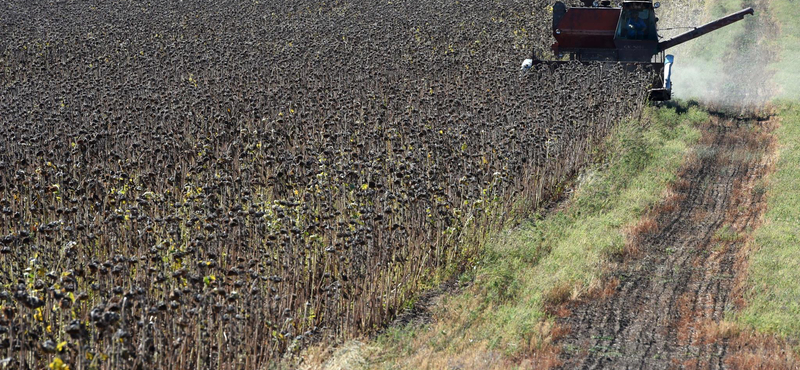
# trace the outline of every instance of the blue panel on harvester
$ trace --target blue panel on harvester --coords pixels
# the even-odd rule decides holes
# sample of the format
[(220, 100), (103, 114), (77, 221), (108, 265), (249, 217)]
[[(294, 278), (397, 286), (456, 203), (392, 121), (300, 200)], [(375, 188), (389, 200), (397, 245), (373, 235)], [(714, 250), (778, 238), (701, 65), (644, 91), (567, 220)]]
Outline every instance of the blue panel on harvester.
[(674, 55), (666, 55), (664, 65), (664, 84), (665, 84), (664, 88), (668, 90), (672, 89), (671, 88), (671, 70), (674, 59)]

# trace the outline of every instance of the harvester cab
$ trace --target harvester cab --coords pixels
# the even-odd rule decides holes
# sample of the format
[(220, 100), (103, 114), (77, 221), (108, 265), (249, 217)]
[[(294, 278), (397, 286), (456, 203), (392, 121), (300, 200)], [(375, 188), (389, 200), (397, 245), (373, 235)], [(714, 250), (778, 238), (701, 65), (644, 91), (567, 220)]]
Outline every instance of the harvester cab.
[(746, 14), (753, 14), (753, 8), (745, 9), (704, 25), (665, 41), (660, 41), (656, 11), (660, 6), (659, 2), (645, 1), (624, 1), (613, 6), (610, 1), (583, 0), (584, 6), (569, 7), (559, 0), (553, 6), (553, 17), (552, 30), (555, 41), (551, 47), (555, 59), (543, 60), (534, 56), (523, 63), (523, 70), (538, 64), (544, 64), (556, 69), (561, 64), (573, 61), (584, 62), (623, 63), (628, 70), (642, 69), (653, 72), (654, 78), (650, 95), (651, 100), (669, 100), (671, 96), (671, 79), (673, 56), (664, 53), (668, 49), (743, 19)]

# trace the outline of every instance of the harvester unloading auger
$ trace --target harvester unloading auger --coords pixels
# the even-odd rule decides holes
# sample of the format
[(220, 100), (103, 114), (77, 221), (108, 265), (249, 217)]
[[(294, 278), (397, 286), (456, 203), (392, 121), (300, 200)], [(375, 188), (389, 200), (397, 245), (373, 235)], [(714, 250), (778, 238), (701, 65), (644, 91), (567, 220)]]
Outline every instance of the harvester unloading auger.
[(651, 100), (662, 101), (671, 99), (671, 75), (674, 56), (664, 53), (668, 49), (741, 20), (748, 14), (754, 14), (753, 8), (747, 8), (704, 25), (665, 41), (659, 41), (655, 9), (661, 5), (651, 1), (624, 1), (616, 7), (612, 6), (610, 1), (583, 0), (584, 7), (568, 7), (560, 0), (553, 5), (553, 35), (556, 41), (551, 48), (557, 60), (541, 60), (534, 56), (523, 63), (523, 69), (528, 69), (533, 65), (544, 64), (554, 68), (571, 61), (590, 62), (608, 62), (623, 63), (631, 69), (642, 68), (653, 72), (655, 76), (650, 95)]

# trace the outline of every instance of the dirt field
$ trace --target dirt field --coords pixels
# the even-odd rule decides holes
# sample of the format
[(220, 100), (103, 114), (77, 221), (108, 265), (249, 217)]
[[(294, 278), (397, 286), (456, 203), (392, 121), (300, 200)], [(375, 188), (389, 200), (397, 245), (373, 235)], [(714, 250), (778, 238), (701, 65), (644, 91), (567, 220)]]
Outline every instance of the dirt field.
[(737, 278), (741, 277), (749, 231), (756, 226), (763, 209), (763, 190), (759, 182), (768, 171), (773, 148), (770, 121), (718, 115), (705, 127), (701, 144), (682, 170), (679, 178), (661, 205), (639, 224), (617, 268), (610, 273), (603, 289), (595, 295), (561, 308), (560, 324), (570, 329), (561, 340), (563, 369), (632, 368), (662, 369), (675, 368), (740, 368), (748, 364), (759, 364), (768, 368), (793, 368), (792, 359), (775, 352), (763, 359), (752, 349), (759, 346), (745, 345), (744, 335), (725, 322), (726, 315), (741, 303), (736, 287)]

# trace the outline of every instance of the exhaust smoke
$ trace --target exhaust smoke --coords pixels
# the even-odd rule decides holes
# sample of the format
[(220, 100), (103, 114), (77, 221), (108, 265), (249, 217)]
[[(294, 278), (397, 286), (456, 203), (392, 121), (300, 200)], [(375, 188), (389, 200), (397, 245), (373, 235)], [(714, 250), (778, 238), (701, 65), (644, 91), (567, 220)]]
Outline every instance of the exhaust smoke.
[(733, 12), (743, 6), (752, 6), (755, 10), (755, 16), (748, 17), (743, 21), (725, 28), (676, 48), (673, 52), (676, 59), (675, 70), (673, 76), (673, 96), (684, 99), (694, 99), (710, 105), (726, 107), (754, 108), (785, 94), (783, 87), (795, 85), (797, 81), (781, 81), (774, 78), (776, 70), (771, 65), (779, 59), (776, 40), (780, 31), (770, 16), (767, 1), (746, 0), (741, 3), (730, 4), (731, 8), (727, 8), (718, 1), (708, 0), (685, 5), (690, 11), (682, 15), (673, 12), (674, 18), (668, 18), (671, 23), (694, 24), (701, 24), (705, 21)]

